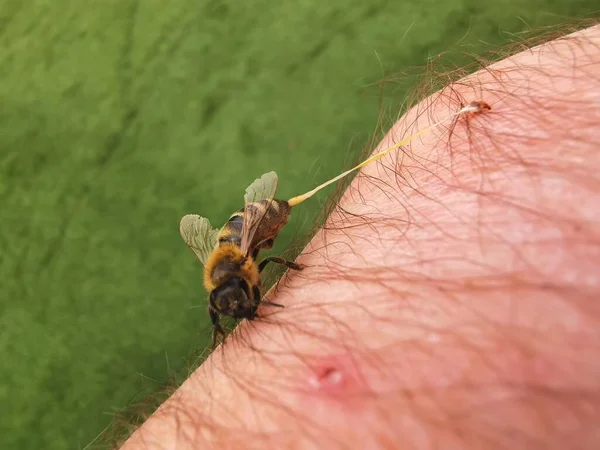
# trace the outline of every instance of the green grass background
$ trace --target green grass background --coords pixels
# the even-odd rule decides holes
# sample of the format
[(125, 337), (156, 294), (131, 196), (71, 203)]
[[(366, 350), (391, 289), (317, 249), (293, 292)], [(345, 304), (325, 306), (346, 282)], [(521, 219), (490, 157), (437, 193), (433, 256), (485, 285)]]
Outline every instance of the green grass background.
[[(377, 122), (379, 89), (367, 87), (388, 72), (426, 63), (428, 57), (456, 48), (459, 41), (475, 54), (487, 44), (507, 43), (513, 33), (591, 13), (598, 0), (421, 0), (381, 1), (348, 0), (308, 1), (130, 1), (6, 0), (0, 3), (0, 308), (0, 447), (8, 449), (83, 449), (138, 392), (157, 387), (145, 377), (160, 381), (190, 365), (188, 355), (208, 341), (210, 334), (199, 265), (178, 236), (178, 221), (183, 214), (196, 211), (219, 225), (241, 204), (244, 189), (254, 178), (271, 169), (279, 172), (281, 197), (297, 195), (339, 171), (366, 143)], [(309, 228), (320, 204), (319, 198), (304, 205), (281, 237), (278, 250)], [(392, 101), (400, 102), (411, 80), (389, 94)]]

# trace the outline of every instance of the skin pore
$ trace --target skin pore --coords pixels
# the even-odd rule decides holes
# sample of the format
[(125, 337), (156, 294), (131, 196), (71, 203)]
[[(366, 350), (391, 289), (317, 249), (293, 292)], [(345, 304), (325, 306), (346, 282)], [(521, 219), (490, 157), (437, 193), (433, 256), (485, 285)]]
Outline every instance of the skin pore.
[(600, 25), (519, 53), (452, 84), (418, 104), (397, 122), (381, 144), (381, 149), (476, 100), (488, 102), (492, 111), (448, 123), (360, 172), (324, 225), (296, 261), (307, 266), (302, 272), (289, 272), (265, 299), (285, 305), (285, 309), (262, 307), (260, 321), (244, 321), (125, 444), (123, 449), (255, 449), (420, 448), (592, 449), (600, 442), (600, 193)]

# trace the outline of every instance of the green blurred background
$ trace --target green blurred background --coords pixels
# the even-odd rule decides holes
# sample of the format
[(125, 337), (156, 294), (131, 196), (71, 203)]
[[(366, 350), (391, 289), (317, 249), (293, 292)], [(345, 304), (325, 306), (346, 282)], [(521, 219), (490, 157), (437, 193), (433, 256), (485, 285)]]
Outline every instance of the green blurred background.
[[(459, 47), (472, 53), (513, 40), (516, 33), (592, 14), (598, 0), (417, 0), (385, 1), (345, 0), (313, 1), (130, 1), (6, 0), (0, 3), (0, 206), (1, 315), (0, 332), (0, 447), (8, 449), (80, 449), (87, 446), (135, 396), (159, 389), (171, 375), (186, 373), (193, 352), (207, 343), (210, 333), (199, 264), (178, 236), (178, 221), (185, 212), (201, 213), (218, 226), (241, 205), (244, 188), (261, 173), (274, 169), (280, 176), (280, 195), (285, 198), (301, 193), (345, 167), (368, 142), (379, 120), (381, 90), (373, 85), (387, 74), (426, 63), (429, 57)], [(310, 228), (324, 195), (300, 207), (278, 244), (276, 251)], [(384, 93), (387, 107), (396, 110), (415, 78), (409, 77)]]

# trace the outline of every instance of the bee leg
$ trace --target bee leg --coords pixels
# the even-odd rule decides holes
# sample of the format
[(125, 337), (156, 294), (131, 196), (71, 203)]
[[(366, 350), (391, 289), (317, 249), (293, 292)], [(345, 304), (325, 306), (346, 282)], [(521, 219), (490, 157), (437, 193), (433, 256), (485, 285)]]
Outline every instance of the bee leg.
[(219, 323), (219, 314), (213, 308), (209, 307), (208, 312), (209, 312), (209, 316), (213, 325), (212, 344), (213, 351), (217, 344), (218, 337), (221, 336), (223, 341), (225, 337), (225, 333), (223, 329)]
[(253, 251), (252, 256), (252, 257), (255, 261), (258, 255), (261, 250), (269, 250), (273, 247), (274, 241), (273, 239), (268, 239), (258, 243)]
[(277, 307), (284, 308), (284, 305), (283, 305), (276, 303), (268, 301), (266, 301), (262, 300), (261, 303), (262, 304), (273, 306)]
[(259, 244), (261, 249), (265, 250), (269, 250), (273, 247), (274, 243), (274, 239), (267, 239)]
[(297, 270), (301, 270), (305, 267), (292, 261), (289, 261), (279, 257), (267, 257), (258, 265), (259, 272), (261, 272), (269, 262), (273, 262), (279, 264), (284, 265), (290, 269)]
[(254, 299), (258, 302), (256, 303), (261, 303), (267, 305), (279, 307), (283, 308), (284, 306), (280, 304), (263, 300), (261, 298), (261, 294), (260, 290), (256, 285), (253, 289), (254, 295)]

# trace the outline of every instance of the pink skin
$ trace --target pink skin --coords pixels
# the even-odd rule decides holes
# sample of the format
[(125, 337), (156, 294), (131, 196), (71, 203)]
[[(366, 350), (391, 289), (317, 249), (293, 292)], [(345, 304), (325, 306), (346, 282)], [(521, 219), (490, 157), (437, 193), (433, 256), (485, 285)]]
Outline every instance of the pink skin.
[(600, 297), (600, 151), (600, 27), (594, 27), (501, 61), (460, 81), (416, 106), (396, 124), (381, 144), (381, 148), (460, 109), (460, 101), (485, 100), (493, 110), (447, 125), (413, 142), (410, 147), (364, 169), (343, 196), (337, 209), (297, 260), (308, 267), (302, 273), (288, 273), (267, 299), (287, 306), (283, 309), (262, 308), (262, 320), (242, 323), (227, 340), (128, 441), (123, 449), (153, 448), (445, 448), (595, 448), (599, 445), (600, 332), (597, 301)]

